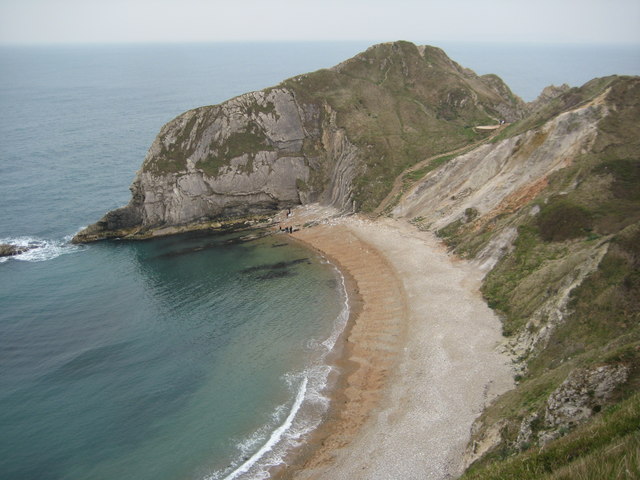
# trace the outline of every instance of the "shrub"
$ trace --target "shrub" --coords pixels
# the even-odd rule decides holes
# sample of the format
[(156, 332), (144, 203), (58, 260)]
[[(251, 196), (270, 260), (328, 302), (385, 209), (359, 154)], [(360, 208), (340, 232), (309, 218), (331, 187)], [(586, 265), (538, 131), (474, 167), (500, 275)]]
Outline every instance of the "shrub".
[(540, 236), (547, 242), (554, 241), (562, 241), (587, 235), (592, 229), (593, 221), (591, 212), (582, 206), (575, 204), (564, 198), (562, 199), (556, 199), (542, 209), (537, 219), (537, 224)]

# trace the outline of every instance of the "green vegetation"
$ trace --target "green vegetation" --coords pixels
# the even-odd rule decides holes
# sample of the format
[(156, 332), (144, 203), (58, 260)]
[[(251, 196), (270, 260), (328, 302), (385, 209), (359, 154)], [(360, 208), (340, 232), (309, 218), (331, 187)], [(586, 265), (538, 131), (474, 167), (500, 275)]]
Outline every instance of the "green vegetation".
[(542, 449), (535, 448), (501, 461), (472, 467), (461, 479), (468, 480), (514, 480), (537, 480), (584, 479), (595, 480), (621, 478), (640, 478), (640, 394), (636, 394), (627, 400), (607, 410), (599, 415), (590, 423), (577, 429), (565, 437), (555, 441)]
[(438, 168), (457, 156), (461, 154), (454, 154), (452, 155), (445, 155), (437, 158), (428, 163), (428, 165), (416, 170), (411, 171), (404, 176), (404, 180), (408, 182), (414, 183), (424, 177), (428, 173)]
[(537, 225), (540, 237), (546, 241), (562, 241), (587, 235), (592, 229), (593, 225), (592, 214), (588, 209), (580, 205), (575, 204), (562, 197), (556, 197), (543, 207), (537, 218)]
[[(608, 114), (598, 123), (598, 134), (590, 150), (577, 156), (570, 165), (549, 176), (547, 187), (527, 203), (489, 218), (477, 217), (471, 212), (437, 232), (460, 255), (472, 257), (500, 232), (514, 227), (518, 234), (511, 248), (485, 278), (482, 289), (488, 303), (502, 317), (504, 334), (512, 339), (525, 332), (534, 338), (542, 329), (549, 328), (546, 338), (530, 350), (520, 350), (523, 369), (516, 377), (518, 387), (497, 399), (481, 416), (483, 426), (474, 438), (479, 440), (489, 428), (499, 429), (499, 442), (470, 468), (463, 478), (478, 479), (637, 478), (640, 472), (638, 449), (640, 441), (640, 228), (640, 139), (636, 133), (640, 118), (640, 81), (611, 77), (590, 82), (581, 89), (573, 89), (557, 98), (533, 116), (511, 126), (499, 135), (505, 137), (541, 126), (547, 119), (596, 97), (606, 90)], [(549, 395), (577, 368), (592, 368), (606, 364), (625, 364), (630, 372), (627, 382), (616, 389), (604, 411), (573, 431), (561, 430), (563, 436), (540, 449), (537, 440)], [(516, 441), (524, 418), (530, 419), (533, 438), (530, 451)], [(529, 155), (521, 150), (517, 155)]]
[(544, 302), (551, 295), (557, 292), (551, 285), (562, 280), (584, 261), (585, 256), (577, 245), (551, 244), (542, 241), (535, 226), (521, 225), (518, 229), (518, 233), (512, 254), (508, 255), (487, 275), (482, 289), (489, 306), (503, 313), (503, 333), (507, 336), (514, 335), (523, 327), (529, 318)]
[[(516, 111), (519, 106), (513, 96), (503, 98), (487, 87), (479, 77), (470, 79), (455, 67), (441, 50), (427, 47), (423, 56), (415, 45), (405, 41), (375, 46), (331, 70), (322, 70), (285, 81), (282, 86), (293, 89), (300, 103), (320, 106), (327, 104), (335, 114), (336, 127), (345, 129), (350, 142), (359, 147), (362, 166), (361, 173), (354, 183), (354, 198), (360, 211), (372, 211), (389, 192), (396, 177), (408, 167), (427, 158), (473, 143), (484, 136), (469, 126), (496, 122), (487, 114), (496, 105), (501, 104)], [(436, 163), (422, 171), (438, 167)]]
[(248, 116), (253, 117), (259, 114), (269, 115), (273, 116), (277, 119), (279, 119), (279, 115), (276, 110), (275, 106), (273, 102), (268, 102), (264, 105), (260, 105), (255, 101), (246, 106), (246, 112)]
[(212, 153), (206, 158), (198, 162), (197, 166), (203, 170), (208, 175), (214, 177), (218, 175), (220, 168), (229, 164), (229, 160), (245, 155), (248, 155), (248, 161), (243, 169), (249, 172), (253, 171), (252, 162), (258, 152), (263, 151), (274, 150), (268, 143), (266, 136), (256, 128), (250, 131), (240, 132), (234, 132), (227, 138), (225, 142), (218, 145), (217, 153)]

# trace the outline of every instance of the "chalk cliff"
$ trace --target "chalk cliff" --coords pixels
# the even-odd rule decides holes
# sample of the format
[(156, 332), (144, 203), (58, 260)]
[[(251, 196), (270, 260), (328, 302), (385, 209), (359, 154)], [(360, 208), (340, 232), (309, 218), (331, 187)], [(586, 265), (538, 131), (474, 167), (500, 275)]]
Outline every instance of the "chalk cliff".
[(219, 105), (194, 109), (181, 115), (164, 126), (153, 143), (131, 187), (132, 198), (127, 206), (111, 212), (76, 236), (76, 242), (123, 236), (142, 237), (179, 226), (271, 213), (283, 208), (314, 202), (332, 205), (343, 211), (367, 211), (373, 209), (387, 192), (394, 177), (419, 159), (476, 141), (486, 134), (475, 131), (472, 126), (484, 123), (495, 124), (499, 119), (516, 120), (524, 114), (526, 106), (498, 77), (491, 75), (481, 77), (450, 60), (440, 49), (403, 42), (394, 42), (375, 46), (336, 67), (292, 78), (275, 87), (239, 96)]

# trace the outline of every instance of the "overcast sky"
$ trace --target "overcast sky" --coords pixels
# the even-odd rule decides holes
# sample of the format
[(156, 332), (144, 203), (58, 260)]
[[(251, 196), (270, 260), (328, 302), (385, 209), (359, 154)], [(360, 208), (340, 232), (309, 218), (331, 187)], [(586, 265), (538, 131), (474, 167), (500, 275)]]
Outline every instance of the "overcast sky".
[(0, 0), (0, 44), (15, 43), (87, 43), (317, 40), (352, 40), (385, 41), (401, 39), (417, 42), (452, 41), (575, 43), (640, 43), (640, 0), (223, 0)]

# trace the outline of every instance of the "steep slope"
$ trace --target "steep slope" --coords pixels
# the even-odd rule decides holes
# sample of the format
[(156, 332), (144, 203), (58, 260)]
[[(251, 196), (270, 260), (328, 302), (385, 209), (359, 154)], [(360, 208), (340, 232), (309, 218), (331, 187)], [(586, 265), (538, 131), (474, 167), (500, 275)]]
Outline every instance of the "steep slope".
[(472, 129), (473, 125), (494, 123), (503, 118), (513, 120), (521, 117), (526, 107), (497, 76), (478, 76), (454, 63), (439, 48), (418, 47), (405, 41), (375, 46), (336, 67), (292, 78), (273, 88), (246, 94), (219, 105), (199, 108), (185, 113), (165, 125), (153, 143), (131, 187), (132, 199), (127, 206), (112, 212), (76, 236), (76, 242), (119, 236), (144, 236), (168, 227), (267, 213), (284, 208), (316, 201), (347, 211), (373, 209), (389, 190), (394, 177), (406, 167), (426, 157), (470, 143), (485, 135)]
[[(487, 272), (482, 290), (489, 304), (501, 314), (506, 338), (504, 347), (513, 354), (519, 385), (488, 408), (476, 424), (468, 454), (469, 462), (477, 461), (468, 478), (537, 478), (561, 468), (570, 470), (567, 457), (538, 455), (534, 447), (557, 453), (586, 440), (580, 435), (591, 435), (592, 427), (581, 427), (566, 441), (556, 440), (627, 397), (631, 425), (639, 422), (636, 393), (640, 384), (640, 168), (640, 77), (610, 77), (593, 81), (580, 88), (569, 89), (541, 105), (530, 116), (514, 124), (487, 144), (457, 157), (423, 176), (401, 200), (392, 214), (410, 219), (419, 227), (436, 231), (459, 255), (476, 260)], [(572, 456), (594, 465), (602, 461), (601, 452), (620, 443), (629, 451), (638, 441), (628, 438), (628, 423), (614, 428), (611, 414), (599, 419), (608, 439)], [(514, 457), (503, 465), (501, 459)]]

